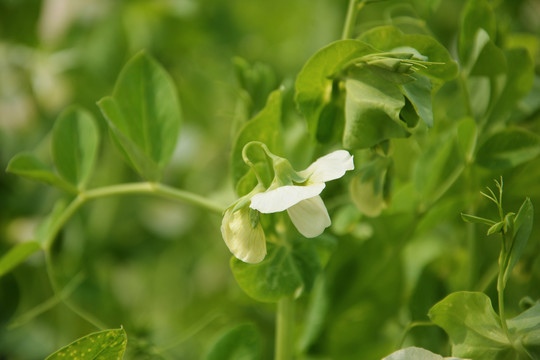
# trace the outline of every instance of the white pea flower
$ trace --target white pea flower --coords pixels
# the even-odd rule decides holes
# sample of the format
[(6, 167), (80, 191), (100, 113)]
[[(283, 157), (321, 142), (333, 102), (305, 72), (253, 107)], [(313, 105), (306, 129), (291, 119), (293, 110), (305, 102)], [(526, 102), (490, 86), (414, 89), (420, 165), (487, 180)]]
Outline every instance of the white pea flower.
[(250, 208), (263, 213), (273, 213), (287, 210), (292, 222), (300, 233), (310, 239), (321, 234), (332, 223), (323, 201), (319, 195), (325, 187), (325, 182), (340, 178), (344, 175), (346, 171), (354, 169), (353, 157), (346, 150), (338, 150), (318, 159), (306, 169), (297, 173), (298, 177), (305, 180), (299, 183), (290, 179), (290, 184), (283, 185), (283, 179), (276, 176), (277, 181), (272, 184), (267, 191), (253, 195), (251, 199)]
[(404, 349), (399, 350), (384, 358), (381, 360), (469, 360), (455, 357), (444, 357), (440, 355), (431, 352), (425, 349), (416, 347), (409, 347)]

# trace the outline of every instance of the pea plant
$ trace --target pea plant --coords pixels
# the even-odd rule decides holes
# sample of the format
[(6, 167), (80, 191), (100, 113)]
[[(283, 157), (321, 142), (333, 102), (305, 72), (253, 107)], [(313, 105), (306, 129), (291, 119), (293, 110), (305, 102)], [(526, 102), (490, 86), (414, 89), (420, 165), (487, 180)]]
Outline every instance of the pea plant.
[[(45, 213), (30, 239), (0, 242), (0, 274), (0, 358), (95, 359), (277, 359), (489, 360), (540, 359), (540, 261), (533, 205), (540, 195), (540, 97), (538, 36), (526, 31), (514, 8), (538, 13), (537, 1), (418, 1), (348, 0), (340, 36), (305, 58), (294, 75), (282, 76), (269, 65), (237, 57), (227, 66), (236, 76), (234, 114), (226, 125), (199, 142), (190, 137), (194, 110), (202, 100), (185, 88), (191, 83), (153, 55), (151, 49), (132, 52), (108, 93), (92, 94), (96, 106), (70, 105), (60, 112), (46, 137), (32, 151), (16, 149), (6, 166), (6, 180), (49, 192), (39, 209)], [(34, 351), (22, 351), (51, 330), (59, 335)], [(204, 63), (184, 63), (180, 72), (204, 71)], [(198, 217), (172, 236), (166, 226), (188, 222)], [(203, 165), (201, 154), (213, 153), (216, 165)], [(145, 13), (131, 9), (125, 17), (129, 22)], [(32, 186), (14, 175), (42, 183)], [(185, 171), (174, 171), (179, 162)], [(195, 172), (197, 181), (186, 181)]]

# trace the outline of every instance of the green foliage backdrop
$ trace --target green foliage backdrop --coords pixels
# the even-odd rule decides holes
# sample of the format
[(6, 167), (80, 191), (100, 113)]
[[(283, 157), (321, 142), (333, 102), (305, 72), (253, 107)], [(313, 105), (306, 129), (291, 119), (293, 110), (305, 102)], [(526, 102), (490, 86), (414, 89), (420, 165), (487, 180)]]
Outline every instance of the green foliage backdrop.
[[(230, 359), (273, 358), (275, 301), (294, 292), (298, 297), (292, 334), (298, 359), (380, 359), (401, 348), (417, 345), (438, 354), (487, 359), (523, 359), (540, 357), (537, 324), (540, 294), (540, 219), (533, 217), (533, 205), (540, 209), (540, 7), (538, 0), (384, 0), (363, 2), (349, 39), (340, 41), (349, 3), (344, 0), (188, 0), (124, 1), (0, 0), (0, 168), (9, 170), (0, 174), (0, 359), (27, 360), (58, 357), (100, 340), (112, 358), (122, 358), (127, 337), (126, 359)], [(339, 182), (328, 183), (323, 196), (333, 223), (324, 235), (307, 240), (294, 233), (289, 244), (269, 243), (267, 260), (254, 266), (233, 258), (222, 240), (220, 216), (189, 205), (142, 193), (171, 196), (171, 187), (137, 188), (138, 194), (101, 198), (101, 194), (88, 192), (95, 201), (79, 198), (68, 204), (64, 195), (118, 183), (153, 180), (209, 198), (224, 208), (257, 185), (256, 174), (241, 161), (244, 145), (255, 140), (265, 142), (274, 154), (288, 158), (295, 169), (305, 169), (314, 159), (342, 147), (355, 155), (356, 169)], [(479, 192), (494, 186), (493, 179), (504, 179), (504, 215)], [(497, 286), (504, 288), (508, 330), (499, 324)], [(501, 228), (509, 232), (512, 249), (499, 258)], [(255, 154), (256, 169), (267, 167), (265, 155)], [(497, 282), (498, 261), (507, 265)], [(505, 331), (514, 334), (519, 346), (506, 339)], [(149, 122), (146, 114), (158, 114), (158, 122)], [(448, 307), (464, 316), (448, 316)], [(279, 281), (272, 287), (257, 280)], [(483, 336), (493, 330), (494, 338)]]

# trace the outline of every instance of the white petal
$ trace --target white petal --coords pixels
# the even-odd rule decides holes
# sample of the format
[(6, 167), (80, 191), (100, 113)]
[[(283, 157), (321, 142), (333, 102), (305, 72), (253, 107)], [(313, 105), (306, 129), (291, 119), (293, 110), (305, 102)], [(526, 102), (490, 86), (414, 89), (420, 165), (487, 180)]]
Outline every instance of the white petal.
[(416, 347), (410, 347), (403, 349), (399, 350), (381, 360), (468, 360), (454, 357), (447, 357), (443, 358), (443, 356), (433, 353), (425, 349)]
[(253, 228), (249, 217), (249, 209), (246, 207), (234, 212), (230, 209), (225, 212), (221, 228), (223, 238), (227, 246), (233, 255), (239, 259), (247, 263), (257, 263), (263, 260), (266, 254), (266, 242), (264, 232), (260, 224)]
[(331, 225), (331, 221), (323, 201), (320, 196), (316, 196), (303, 201), (302, 201), (288, 209), (287, 210), (290, 217), (297, 230), (303, 235), (308, 238), (312, 238), (321, 234), (325, 228)]
[(300, 202), (303, 200), (314, 197), (320, 194), (325, 187), (325, 183), (317, 183), (306, 186), (298, 186), (290, 185), (284, 186), (262, 193), (255, 194), (251, 199), (250, 207), (262, 213), (273, 213), (283, 211)]
[(305, 170), (298, 173), (304, 177), (310, 176), (309, 181), (311, 183), (324, 182), (336, 179), (342, 177), (346, 171), (354, 169), (354, 164), (353, 157), (346, 150), (337, 150), (318, 159)]

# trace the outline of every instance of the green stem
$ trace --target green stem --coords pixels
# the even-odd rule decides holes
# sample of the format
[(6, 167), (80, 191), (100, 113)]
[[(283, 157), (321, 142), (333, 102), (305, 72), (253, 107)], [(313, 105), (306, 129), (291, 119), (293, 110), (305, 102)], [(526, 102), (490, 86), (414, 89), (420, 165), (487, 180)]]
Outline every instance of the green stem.
[(353, 37), (354, 28), (356, 24), (357, 15), (359, 11), (365, 4), (365, 0), (349, 0), (349, 3), (345, 23), (343, 30), (342, 37), (343, 40), (348, 39)]
[(204, 197), (190, 192), (178, 189), (160, 183), (144, 182), (139, 183), (122, 184), (93, 189), (83, 193), (83, 196), (88, 199), (93, 199), (107, 196), (131, 194), (152, 194), (175, 200), (179, 200), (186, 203), (208, 210), (216, 214), (220, 215), (224, 212), (224, 207), (211, 201)]
[(500, 316), (501, 325), (503, 330), (511, 344), (513, 343), (512, 339), (511, 339), (506, 320), (504, 305), (504, 271), (502, 267), (499, 272), (497, 284), (498, 296), (499, 318)]
[(510, 343), (513, 347), (513, 341), (510, 335), (506, 320), (505, 310), (504, 303), (504, 297), (505, 283), (504, 278), (505, 272), (507, 268), (509, 259), (509, 255), (506, 250), (506, 237), (504, 232), (502, 232), (502, 242), (503, 242), (500, 256), (499, 271), (497, 282), (498, 300), (499, 315), (502, 328)]
[(56, 278), (52, 260), (52, 254), (51, 250), (55, 239), (62, 228), (65, 224), (77, 210), (89, 200), (110, 196), (130, 194), (153, 194), (170, 199), (177, 200), (200, 207), (220, 215), (224, 212), (223, 207), (199, 195), (189, 192), (173, 188), (163, 184), (147, 182), (131, 183), (108, 186), (80, 192), (65, 209), (60, 216), (52, 225), (52, 227), (43, 243), (43, 249), (45, 253), (46, 267), (50, 283), (56, 297), (63, 301), (72, 311), (99, 329), (107, 329), (106, 325), (96, 318), (79, 307), (66, 296), (61, 296), (62, 290)]
[(294, 300), (292, 296), (282, 298), (278, 303), (277, 308), (276, 335), (275, 350), (275, 360), (290, 360), (293, 358), (294, 346)]
[(414, 321), (416, 322), (411, 322), (405, 329), (403, 332), (402, 336), (398, 345), (398, 346), (395, 348), (400, 349), (402, 348), (408, 334), (412, 329), (419, 327), (429, 327), (433, 326), (433, 327), (437, 326), (437, 325), (429, 321)]
[(460, 86), (464, 100), (465, 109), (467, 115), (473, 117), (472, 108), (470, 94), (466, 78), (466, 76), (462, 71), (458, 77), (458, 82)]

